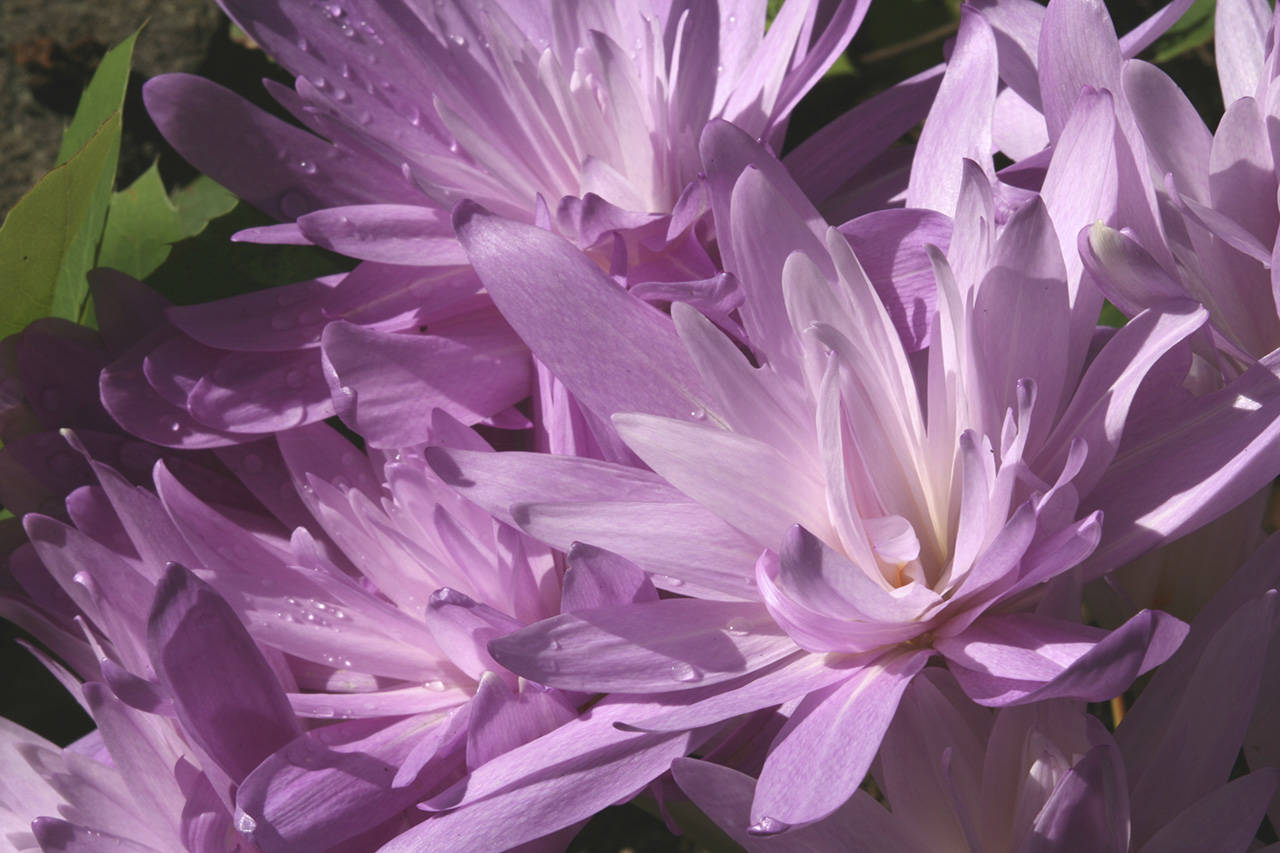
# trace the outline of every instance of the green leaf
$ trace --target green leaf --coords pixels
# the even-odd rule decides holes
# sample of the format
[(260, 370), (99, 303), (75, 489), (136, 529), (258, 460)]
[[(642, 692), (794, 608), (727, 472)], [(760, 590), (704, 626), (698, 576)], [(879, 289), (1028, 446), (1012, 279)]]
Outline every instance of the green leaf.
[(206, 177), (199, 178), (189, 187), (176, 193), (172, 200), (166, 193), (157, 169), (154, 165), (129, 187), (112, 195), (97, 264), (116, 269), (141, 279), (153, 273), (168, 257), (172, 244), (199, 233), (211, 219), (229, 212), (236, 204), (235, 196)]
[(122, 109), (128, 83), (132, 53), (139, 31), (135, 32), (106, 53), (81, 97), (72, 121), (64, 133), (56, 163), (60, 165), (68, 160), (88, 142), (110, 115)]
[(1099, 321), (1099, 325), (1117, 328), (1123, 327), (1128, 321), (1127, 317), (1109, 301), (1105, 301), (1101, 310)]
[(239, 204), (229, 213), (213, 220), (196, 236), (176, 243), (166, 261), (146, 279), (148, 284), (176, 304), (192, 304), (347, 271), (354, 265), (351, 260), (316, 247), (282, 245), (230, 244), (231, 235), (241, 230), (275, 222), (246, 204)]
[(1215, 0), (1197, 0), (1188, 10), (1151, 48), (1151, 60), (1156, 63), (1163, 63), (1210, 42), (1214, 33), (1214, 18)]
[(113, 113), (72, 159), (56, 167), (17, 203), (0, 227), (0, 270), (4, 270), (4, 297), (0, 311), (0, 336), (14, 334), (35, 319), (51, 315), (77, 321), (83, 316), (87, 284), (84, 273), (90, 269), (106, 205), (99, 191), (105, 176), (110, 186), (120, 142), (120, 113)]

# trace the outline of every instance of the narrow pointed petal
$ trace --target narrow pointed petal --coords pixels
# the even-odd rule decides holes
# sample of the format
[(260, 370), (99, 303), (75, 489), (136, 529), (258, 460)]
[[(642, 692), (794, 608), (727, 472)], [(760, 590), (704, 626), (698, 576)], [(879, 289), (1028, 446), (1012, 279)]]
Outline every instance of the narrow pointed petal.
[(749, 834), (751, 802), (756, 780), (731, 768), (690, 758), (680, 758), (673, 762), (672, 771), (677, 782), (695, 804), (736, 842), (752, 853), (809, 853), (821, 850), (840, 850), (852, 853), (877, 853), (888, 850), (904, 853), (924, 853), (924, 850), (891, 812), (865, 792), (857, 791), (849, 801), (827, 819), (811, 826), (793, 829), (780, 836), (765, 838)]
[(499, 219), (475, 205), (461, 205), (454, 214), (454, 225), (471, 261), (501, 311), (541, 363), (545, 363), (582, 403), (603, 418), (617, 411), (644, 411), (683, 419), (705, 408), (707, 395), (668, 318), (620, 288), (583, 255), (559, 237), (532, 226)]
[(973, 9), (964, 9), (955, 46), (936, 98), (921, 133), (907, 191), (907, 207), (933, 209), (948, 215), (954, 214), (960, 189), (963, 160), (967, 158), (991, 171), (991, 128), (998, 82), (997, 52), (994, 34), (983, 16)]
[(1128, 849), (1128, 800), (1123, 762), (1114, 744), (1104, 744), (1095, 747), (1076, 763), (1058, 783), (1033, 822), (1031, 838), (1023, 849), (1031, 853), (1049, 853), (1060, 850), (1094, 850), (1107, 853), (1125, 853)]
[(438, 208), (412, 205), (370, 204), (335, 207), (306, 214), (298, 218), (297, 224), (303, 235), (314, 244), (338, 253), (363, 260), (391, 264), (421, 266), (449, 265), (466, 263), (466, 256), (453, 234), (447, 214)]
[(1250, 849), (1268, 803), (1280, 783), (1280, 770), (1268, 768), (1231, 781), (1180, 811), (1138, 850), (1142, 853), (1193, 853), (1200, 850), (1243, 851)]
[(341, 416), (375, 447), (408, 447), (429, 439), (430, 412), (437, 407), (469, 425), (501, 411), (529, 395), (532, 367), (524, 345), (502, 318), (490, 309), (432, 327), (428, 334), (389, 334), (342, 322), (328, 324), (322, 337), (325, 356), (334, 369), (330, 389)]
[(1264, 39), (1271, 22), (1271, 10), (1265, 0), (1222, 0), (1216, 4), (1214, 25), (1215, 43), (1214, 52), (1224, 104), (1229, 105), (1240, 98), (1254, 96), (1263, 72), (1264, 58)]
[(266, 853), (281, 851), (326, 850), (390, 819), (426, 794), (434, 783), (433, 779), (419, 779), (415, 784), (394, 788), (391, 783), (403, 760), (420, 741), (428, 739), (443, 726), (446, 714), (417, 715), (388, 723), (384, 719), (344, 721), (303, 734), (266, 758), (240, 785), (236, 799), (238, 823), (254, 827), (247, 835)]
[(574, 542), (567, 554), (567, 568), (562, 583), (561, 611), (567, 613), (635, 603), (658, 601), (658, 593), (644, 572), (632, 562), (603, 549)]
[(490, 651), (501, 664), (531, 680), (562, 689), (598, 692), (660, 693), (729, 680), (767, 665), (793, 652), (796, 648), (760, 605), (679, 598), (629, 606), (561, 614), (489, 643)]
[(171, 694), (178, 716), (186, 732), (236, 781), (244, 779), (259, 762), (301, 733), (279, 682), (236, 615), (221, 597), (187, 570), (175, 564), (168, 568), (156, 591), (146, 637), (158, 678)]
[(751, 809), (751, 825), (764, 828), (766, 820), (791, 826), (824, 818), (842, 805), (860, 786), (908, 684), (926, 663), (931, 652), (895, 653), (853, 673), (842, 683), (806, 696), (776, 739), (763, 766)]
[(619, 732), (612, 723), (636, 706), (618, 703), (597, 705), (588, 714), (488, 762), (444, 794), (428, 803), (433, 811), (451, 808), (464, 802), (467, 807), (437, 815), (402, 834), (382, 848), (382, 853), (416, 853), (423, 850), (466, 850), (478, 853), (497, 853), (583, 820), (602, 808), (628, 799), (668, 768), (672, 760), (685, 754), (696, 740), (689, 734), (635, 734)]
[(1028, 614), (986, 616), (957, 636), (936, 641), (935, 646), (950, 662), (951, 670), (967, 694), (979, 704), (996, 707), (1055, 698), (1105, 701), (1125, 691), (1137, 677), (1170, 657), (1187, 633), (1186, 624), (1159, 611), (1142, 611), (1112, 633)]
[[(408, 185), (395, 169), (378, 161), (343, 152), (324, 140), (273, 117), (232, 92), (202, 78), (186, 74), (167, 74), (149, 81), (143, 92), (149, 114), (166, 138), (188, 161), (242, 198), (277, 219), (288, 220), (318, 208), (367, 202), (421, 202), (422, 196)], [(295, 168), (280, 168), (282, 154)]]

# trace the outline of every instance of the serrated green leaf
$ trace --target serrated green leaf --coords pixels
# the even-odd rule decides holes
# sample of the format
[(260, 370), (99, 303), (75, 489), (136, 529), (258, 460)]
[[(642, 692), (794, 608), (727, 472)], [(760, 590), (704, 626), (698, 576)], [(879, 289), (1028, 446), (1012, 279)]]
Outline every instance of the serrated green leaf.
[(175, 191), (171, 196), (171, 200), (177, 209), (179, 217), (179, 221), (184, 237), (193, 236), (201, 232), (210, 221), (229, 213), (238, 205), (238, 200), (233, 193), (206, 176), (198, 177), (187, 186)]
[(139, 31), (135, 32), (106, 53), (81, 97), (72, 121), (64, 133), (56, 162), (59, 166), (67, 161), (88, 142), (110, 115), (122, 109), (129, 77), (132, 54)]
[(98, 256), (98, 265), (116, 269), (141, 279), (151, 275), (168, 257), (172, 244), (199, 233), (211, 219), (226, 213), (235, 206), (236, 200), (232, 194), (208, 178), (199, 178), (189, 187), (174, 194), (172, 199), (167, 195), (157, 167), (153, 165), (129, 187), (113, 194)]
[(120, 138), (120, 113), (112, 113), (88, 142), (68, 162), (56, 167), (16, 204), (0, 227), (0, 270), (4, 271), (4, 297), (0, 311), (0, 337), (16, 332), (35, 319), (50, 315), (78, 321), (82, 316), (87, 284), (83, 275), (92, 265), (93, 252), (102, 226), (99, 209), (105, 214), (106, 201), (99, 198), (103, 175), (113, 176)]

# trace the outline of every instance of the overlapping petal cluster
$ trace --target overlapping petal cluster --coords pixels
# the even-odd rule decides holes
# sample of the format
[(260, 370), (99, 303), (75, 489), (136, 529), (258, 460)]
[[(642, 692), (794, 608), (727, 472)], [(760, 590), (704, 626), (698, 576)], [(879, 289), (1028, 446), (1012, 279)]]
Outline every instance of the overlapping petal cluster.
[[(238, 235), (244, 240), (321, 246), (357, 262), (352, 271), (201, 305), (171, 307), (128, 276), (104, 269), (91, 274), (100, 332), (46, 319), (0, 349), (0, 500), (12, 510), (0, 612), (40, 641), (32, 650), (94, 719), (96, 732), (64, 749), (7, 722), (0, 729), (0, 833), (17, 850), (365, 851), (563, 849), (595, 812), (645, 793), (676, 829), (695, 807), (747, 850), (1250, 850), (1280, 785), (1277, 539), (1264, 541), (1262, 516), (1280, 465), (1280, 356), (1272, 265), (1276, 240), (1275, 15), (1259, 0), (1221, 0), (1216, 17), (1226, 115), (1213, 135), (1164, 72), (1135, 57), (1191, 5), (1179, 0), (1120, 38), (1099, 0), (978, 0), (965, 6), (945, 63), (870, 99), (780, 159), (788, 116), (863, 21), (867, 0), (787, 0), (766, 28), (764, 2), (223, 1), (226, 12), (297, 79), (294, 89), (267, 84), (293, 125), (196, 76), (168, 75), (147, 85), (147, 105), (167, 138), (197, 166), (279, 221)], [(1120, 327), (1098, 325), (1106, 299), (1127, 317)]]

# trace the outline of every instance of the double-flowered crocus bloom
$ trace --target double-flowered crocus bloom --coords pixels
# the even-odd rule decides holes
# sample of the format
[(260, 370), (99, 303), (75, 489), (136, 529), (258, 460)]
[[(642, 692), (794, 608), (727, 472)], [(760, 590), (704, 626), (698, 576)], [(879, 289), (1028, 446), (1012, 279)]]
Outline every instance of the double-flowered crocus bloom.
[[(932, 251), (937, 304), (924, 348), (913, 354), (839, 230), (828, 230), (769, 154), (727, 124), (709, 128), (702, 143), (722, 255), (741, 285), (749, 355), (692, 309), (674, 305), (675, 331), (666, 331), (651, 308), (608, 284), (591, 262), (554, 235), (464, 206), (457, 214), (460, 235), (481, 278), (519, 333), (584, 404), (612, 420), (622, 440), (652, 471), (581, 459), (428, 450), (434, 468), (468, 494), (558, 548), (578, 538), (611, 549), (655, 574), (655, 584), (690, 597), (559, 616), (490, 644), (498, 661), (533, 680), (567, 689), (668, 694), (669, 709), (629, 724), (641, 730), (687, 729), (780, 703), (798, 703), (764, 763), (751, 810), (752, 831), (768, 834), (829, 815), (859, 787), (907, 684), (933, 656), (940, 657), (971, 698), (995, 707), (1055, 698), (1099, 700), (1113, 696), (1175, 649), (1185, 630), (1176, 620), (1145, 610), (1113, 633), (1030, 612), (1048, 585), (1089, 558), (1098, 572), (1153, 533), (1174, 534), (1215, 505), (1220, 512), (1269, 480), (1275, 471), (1274, 415), (1248, 419), (1249, 440), (1187, 459), (1195, 430), (1137, 419), (1132, 407), (1147, 379), (1155, 395), (1178, 389), (1189, 339), (1205, 323), (1205, 309), (1186, 300), (1163, 304), (1099, 340), (1091, 318), (1072, 316), (1077, 297), (1047, 204), (1071, 212), (1072, 190), (1060, 187), (1001, 216), (981, 168), (964, 166), (948, 259)], [(1228, 387), (1203, 405), (1225, 411), (1274, 412), (1280, 404), (1270, 373)], [(1127, 485), (1137, 464), (1159, 470), (1166, 487), (1159, 505), (1143, 506)], [(1085, 96), (1067, 133), (1089, 134), (1097, 100)], [(1046, 185), (1080, 148), (1065, 143), (1050, 162)], [(558, 291), (549, 295), (530, 268), (553, 275)], [(565, 303), (580, 306), (571, 323), (562, 320)], [(1224, 471), (1225, 486), (1203, 474)]]
[(529, 422), (510, 407), (530, 393), (532, 368), (525, 348), (484, 297), (453, 234), (449, 212), (456, 202), (472, 198), (507, 216), (556, 228), (654, 300), (691, 299), (727, 323), (736, 297), (706, 250), (705, 199), (696, 142), (709, 119), (728, 119), (779, 147), (793, 107), (838, 56), (864, 17), (869, 0), (785, 3), (765, 32), (766, 2), (607, 0), (596, 2), (243, 2), (223, 7), (269, 53), (297, 76), (295, 89), (270, 84), (271, 95), (308, 130), (285, 123), (207, 80), (187, 75), (166, 75), (149, 83), (145, 98), (158, 127), (193, 164), (286, 225), (253, 230), (244, 239), (320, 245), (364, 262), (350, 274), (172, 312), (178, 331), (133, 355), (149, 367), (142, 375), (127, 361), (107, 373), (107, 407), (133, 431), (161, 444), (189, 447), (231, 443), (339, 414), (376, 447), (403, 447), (426, 439), (420, 424), (438, 406), (465, 422), (521, 427)]
[[(647, 790), (673, 815), (690, 800), (749, 850), (1247, 850), (1277, 787), (1280, 644), (1276, 642), (1280, 538), (1256, 551), (1265, 488), (1280, 471), (1280, 329), (1270, 270), (1276, 231), (1272, 13), (1259, 0), (1222, 0), (1217, 16), (1227, 117), (1212, 137), (1168, 78), (1134, 57), (1190, 4), (1176, 1), (1121, 39), (1097, 0), (978, 0), (965, 8), (946, 64), (870, 100), (779, 162), (787, 116), (861, 23), (867, 0), (786, 1), (766, 30), (762, 1), (222, 2), (225, 9), (297, 82), (268, 88), (299, 128), (195, 76), (164, 76), (146, 87), (148, 106), (163, 132), (193, 163), (278, 220), (243, 239), (322, 246), (360, 262), (351, 272), (203, 305), (172, 308), (120, 273), (92, 276), (101, 334), (45, 320), (0, 348), (0, 500), (14, 511), (0, 612), (45, 644), (37, 654), (95, 720), (98, 731), (64, 750), (10, 724), (0, 728), (0, 832), (18, 850), (366, 851), (562, 849), (592, 814)], [(1205, 577), (1162, 613), (1115, 573), (1161, 545), (1151, 560)], [(1113, 731), (1085, 708), (1137, 689), (1139, 697)], [(533, 452), (494, 452), (473, 425), (482, 424)], [(1120, 329), (1097, 326), (1105, 296), (1130, 317)], [(927, 112), (915, 147), (888, 145)], [(322, 421), (337, 414), (361, 442)]]
[[(1235, 574), (1229, 584), (1192, 624), (1190, 635), (1173, 658), (1160, 668), (1113, 734), (1078, 703), (1057, 700), (993, 712), (974, 705), (944, 671), (932, 668), (908, 687), (872, 774), (892, 813), (861, 790), (828, 819), (778, 837), (752, 837), (743, 829), (751, 798), (751, 779), (729, 768), (687, 759), (676, 762), (675, 775), (692, 799), (752, 853), (818, 850), (1093, 850), (1110, 852), (1190, 850), (1247, 851), (1280, 779), (1271, 755), (1264, 762), (1250, 743), (1261, 740), (1252, 731), (1271, 728), (1269, 699), (1254, 706), (1255, 696), (1277, 693), (1263, 653), (1276, 638), (1278, 539), (1272, 540)], [(1263, 768), (1239, 777), (1232, 772), (1243, 743), (1250, 764)]]

